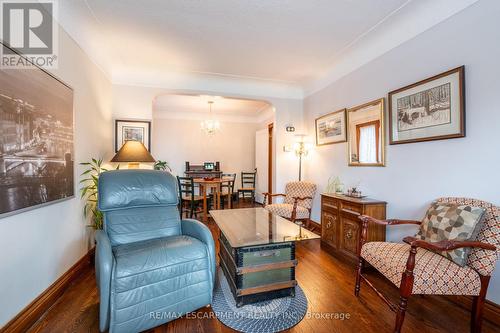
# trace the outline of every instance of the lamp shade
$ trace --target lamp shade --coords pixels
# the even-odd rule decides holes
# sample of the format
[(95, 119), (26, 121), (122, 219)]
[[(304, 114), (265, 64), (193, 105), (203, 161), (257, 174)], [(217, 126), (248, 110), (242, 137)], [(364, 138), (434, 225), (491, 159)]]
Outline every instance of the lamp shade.
[(155, 162), (155, 160), (146, 148), (141, 142), (137, 141), (129, 140), (131, 141), (126, 141), (124, 145), (120, 149), (114, 156), (110, 162)]

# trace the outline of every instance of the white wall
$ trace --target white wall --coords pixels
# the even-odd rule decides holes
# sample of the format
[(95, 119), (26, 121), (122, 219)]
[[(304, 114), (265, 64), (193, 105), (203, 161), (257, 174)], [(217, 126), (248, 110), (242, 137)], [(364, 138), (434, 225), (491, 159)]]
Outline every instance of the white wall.
[[(388, 92), (461, 65), (465, 65), (467, 134), (466, 138), (389, 146), (387, 148), (387, 167), (347, 167), (346, 143), (318, 147), (312, 152), (307, 168), (307, 177), (318, 184), (323, 191), (329, 176), (339, 175), (347, 186), (360, 181), (362, 190), (372, 197), (388, 201), (388, 218), (400, 218), (421, 219), (429, 203), (439, 196), (462, 196), (482, 199), (500, 205), (500, 175), (498, 168), (500, 157), (498, 146), (500, 139), (500, 112), (498, 105), (500, 86), (500, 74), (498, 63), (500, 56), (500, 44), (498, 40), (500, 28), (500, 2), (493, 0), (483, 0), (346, 76), (322, 90), (306, 98), (304, 102), (305, 118), (309, 133), (314, 133), (314, 119), (320, 115), (342, 108), (355, 106), (385, 96)], [(500, 267), (496, 267), (487, 298), (500, 304)], [(400, 241), (404, 235), (411, 235), (415, 230), (411, 227), (391, 227), (386, 234), (389, 241)], [(319, 221), (319, 198), (315, 199), (312, 219)]]
[(168, 119), (154, 117), (152, 132), (152, 153), (155, 158), (167, 161), (175, 174), (183, 176), (185, 169), (185, 162), (188, 161), (193, 164), (201, 164), (206, 161), (220, 162), (221, 170), (225, 173), (237, 173), (236, 190), (240, 185), (240, 175), (242, 171), (252, 171), (255, 167), (255, 132), (258, 124), (250, 123), (220, 122), (220, 131), (212, 136), (207, 136), (200, 128), (200, 120)]
[(24, 213), (0, 219), (0, 328), (4, 325), (64, 273), (89, 250), (89, 232), (81, 212), (82, 207), (78, 192), (78, 181), (81, 170), (77, 163), (88, 160), (93, 156), (111, 158), (112, 142), (111, 87), (109, 81), (65, 32), (61, 30), (59, 46), (59, 69), (53, 71), (56, 76), (74, 88), (75, 140), (75, 198)]

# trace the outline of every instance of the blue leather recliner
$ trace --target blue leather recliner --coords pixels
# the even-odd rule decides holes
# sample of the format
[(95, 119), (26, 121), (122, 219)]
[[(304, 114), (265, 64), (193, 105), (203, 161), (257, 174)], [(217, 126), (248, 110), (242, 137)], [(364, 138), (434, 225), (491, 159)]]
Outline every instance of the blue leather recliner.
[(180, 220), (178, 208), (177, 180), (170, 174), (162, 171), (144, 170), (119, 170), (102, 173), (99, 179), (99, 194), (98, 207), (104, 216), (104, 229), (96, 232), (96, 277), (100, 299), (100, 330), (112, 332), (139, 332), (165, 323), (211, 303), (215, 277), (215, 250), (214, 243), (210, 230), (198, 221), (190, 219)]

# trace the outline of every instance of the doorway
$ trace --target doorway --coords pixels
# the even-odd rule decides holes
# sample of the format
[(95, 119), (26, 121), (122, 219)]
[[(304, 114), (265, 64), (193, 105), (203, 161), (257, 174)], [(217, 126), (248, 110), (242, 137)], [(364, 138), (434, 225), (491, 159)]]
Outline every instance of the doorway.
[(256, 131), (255, 144), (255, 163), (257, 170), (256, 193), (256, 201), (263, 204), (263, 197), (262, 193), (267, 192), (272, 193), (273, 175), (273, 131), (274, 125), (270, 122), (267, 126)]

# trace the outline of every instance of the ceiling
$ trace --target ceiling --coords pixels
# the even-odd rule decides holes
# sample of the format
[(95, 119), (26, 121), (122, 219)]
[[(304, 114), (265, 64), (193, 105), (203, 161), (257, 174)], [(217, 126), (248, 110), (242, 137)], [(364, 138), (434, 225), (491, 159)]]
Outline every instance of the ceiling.
[[(413, 8), (426, 6), (433, 10), (432, 17), (437, 17), (436, 9), (443, 12), (452, 11), (448, 8), (468, 5), (477, 0), (306, 0), (270, 0), (260, 1), (214, 0), (207, 1), (197, 0), (66, 0), (59, 2), (59, 20), (62, 26), (112, 79), (119, 76), (125, 71), (134, 75), (142, 73), (165, 73), (174, 72), (244, 79), (253, 79), (304, 86), (322, 77), (350, 50), (361, 45), (366, 37), (374, 34), (385, 24), (404, 11), (409, 16), (424, 16), (430, 14)], [(419, 32), (399, 27), (392, 32), (402, 31), (410, 37)]]
[(227, 98), (217, 96), (193, 95), (169, 94), (156, 97), (154, 103), (154, 110), (162, 112), (188, 112), (209, 113), (209, 107), (208, 102), (213, 100), (212, 111), (217, 114), (230, 114), (244, 116), (255, 116), (269, 108), (270, 104), (264, 101), (244, 99)]
[(258, 100), (242, 99), (230, 98), (217, 96), (178, 94), (168, 94), (157, 96), (154, 101), (153, 108), (155, 118), (168, 118), (177, 117), (195, 119), (205, 119), (209, 112), (209, 101), (213, 101), (212, 108), (213, 114), (219, 119), (229, 121), (241, 121), (256, 122), (271, 117), (273, 113), (271, 105), (267, 102)]

